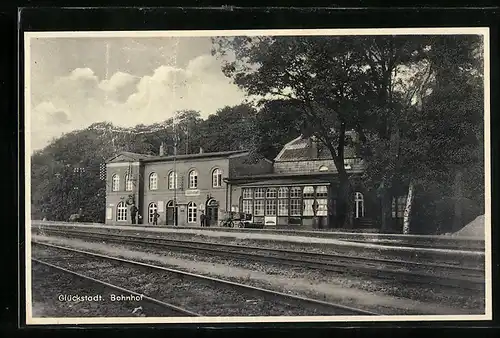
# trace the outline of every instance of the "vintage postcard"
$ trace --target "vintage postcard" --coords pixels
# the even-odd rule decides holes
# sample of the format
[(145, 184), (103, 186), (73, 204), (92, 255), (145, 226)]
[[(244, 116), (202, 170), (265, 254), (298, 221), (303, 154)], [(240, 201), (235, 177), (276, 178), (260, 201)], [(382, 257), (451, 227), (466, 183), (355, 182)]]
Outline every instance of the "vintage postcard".
[(489, 28), (458, 28), (92, 32), (24, 32), (25, 73), (26, 253), (26, 324), (210, 323), (488, 320), (492, 319), (491, 248)]

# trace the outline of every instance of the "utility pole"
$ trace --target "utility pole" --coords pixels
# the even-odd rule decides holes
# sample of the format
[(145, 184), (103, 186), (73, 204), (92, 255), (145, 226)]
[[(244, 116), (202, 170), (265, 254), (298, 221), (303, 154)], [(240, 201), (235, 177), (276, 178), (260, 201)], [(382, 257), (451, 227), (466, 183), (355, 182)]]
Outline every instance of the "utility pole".
[(75, 188), (77, 191), (77, 196), (78, 212), (80, 215), (81, 201), (81, 174), (85, 172), (85, 168), (83, 167), (74, 167), (73, 170), (73, 172), (78, 174), (78, 182), (76, 187)]

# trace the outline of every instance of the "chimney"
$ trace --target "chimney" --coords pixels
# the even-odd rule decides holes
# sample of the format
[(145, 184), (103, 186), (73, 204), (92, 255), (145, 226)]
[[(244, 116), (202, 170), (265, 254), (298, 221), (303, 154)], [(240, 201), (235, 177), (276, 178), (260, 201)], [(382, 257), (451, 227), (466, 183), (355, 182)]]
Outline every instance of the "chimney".
[(313, 136), (311, 136), (309, 140), (310, 151), (310, 155), (312, 159), (314, 159), (318, 158), (318, 143), (317, 139)]
[(204, 153), (202, 152), (204, 152), (202, 147), (199, 148), (199, 153), (202, 154)]
[(164, 156), (164, 142), (161, 142), (161, 144), (159, 150), (159, 156)]

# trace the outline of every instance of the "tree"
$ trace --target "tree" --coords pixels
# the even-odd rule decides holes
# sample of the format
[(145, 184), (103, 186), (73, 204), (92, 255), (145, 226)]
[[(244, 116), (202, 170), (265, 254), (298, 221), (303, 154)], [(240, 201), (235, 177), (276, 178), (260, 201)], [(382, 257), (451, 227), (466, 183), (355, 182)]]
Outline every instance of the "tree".
[(347, 37), (294, 37), (268, 36), (264, 37), (249, 37), (213, 38), (213, 53), (224, 59), (231, 51), (236, 58), (227, 61), (223, 68), (224, 73), (249, 95), (259, 97), (261, 102), (278, 99), (287, 100), (287, 105), (293, 105), (300, 114), (301, 129), (315, 136), (330, 152), (338, 172), (340, 194), (337, 209), (340, 223), (348, 226), (352, 226), (353, 188), (349, 177), (344, 166), (344, 148), (346, 144), (346, 131), (359, 124), (367, 108), (366, 99), (372, 91), (361, 60), (362, 56), (355, 47), (354, 39)]

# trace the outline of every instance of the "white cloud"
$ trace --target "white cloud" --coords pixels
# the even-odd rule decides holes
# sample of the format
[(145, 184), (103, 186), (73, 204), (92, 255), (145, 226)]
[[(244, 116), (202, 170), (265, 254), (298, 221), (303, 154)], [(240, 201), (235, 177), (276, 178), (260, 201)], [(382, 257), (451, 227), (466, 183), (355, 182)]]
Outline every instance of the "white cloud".
[(162, 121), (172, 116), (175, 111), (186, 109), (199, 110), (204, 118), (227, 105), (235, 105), (244, 101), (244, 94), (222, 74), (220, 61), (207, 54), (192, 59), (185, 68), (163, 65), (151, 70), (150, 74), (140, 77), (119, 70), (108, 79), (99, 79), (91, 68), (76, 68), (66, 76), (58, 78), (43, 91), (43, 102), (32, 108), (32, 119), (37, 121), (37, 128), (32, 128), (33, 148), (39, 149), (46, 145), (49, 140), (63, 132), (83, 128), (95, 122), (109, 121), (116, 125), (129, 127), (141, 123), (147, 124)]

